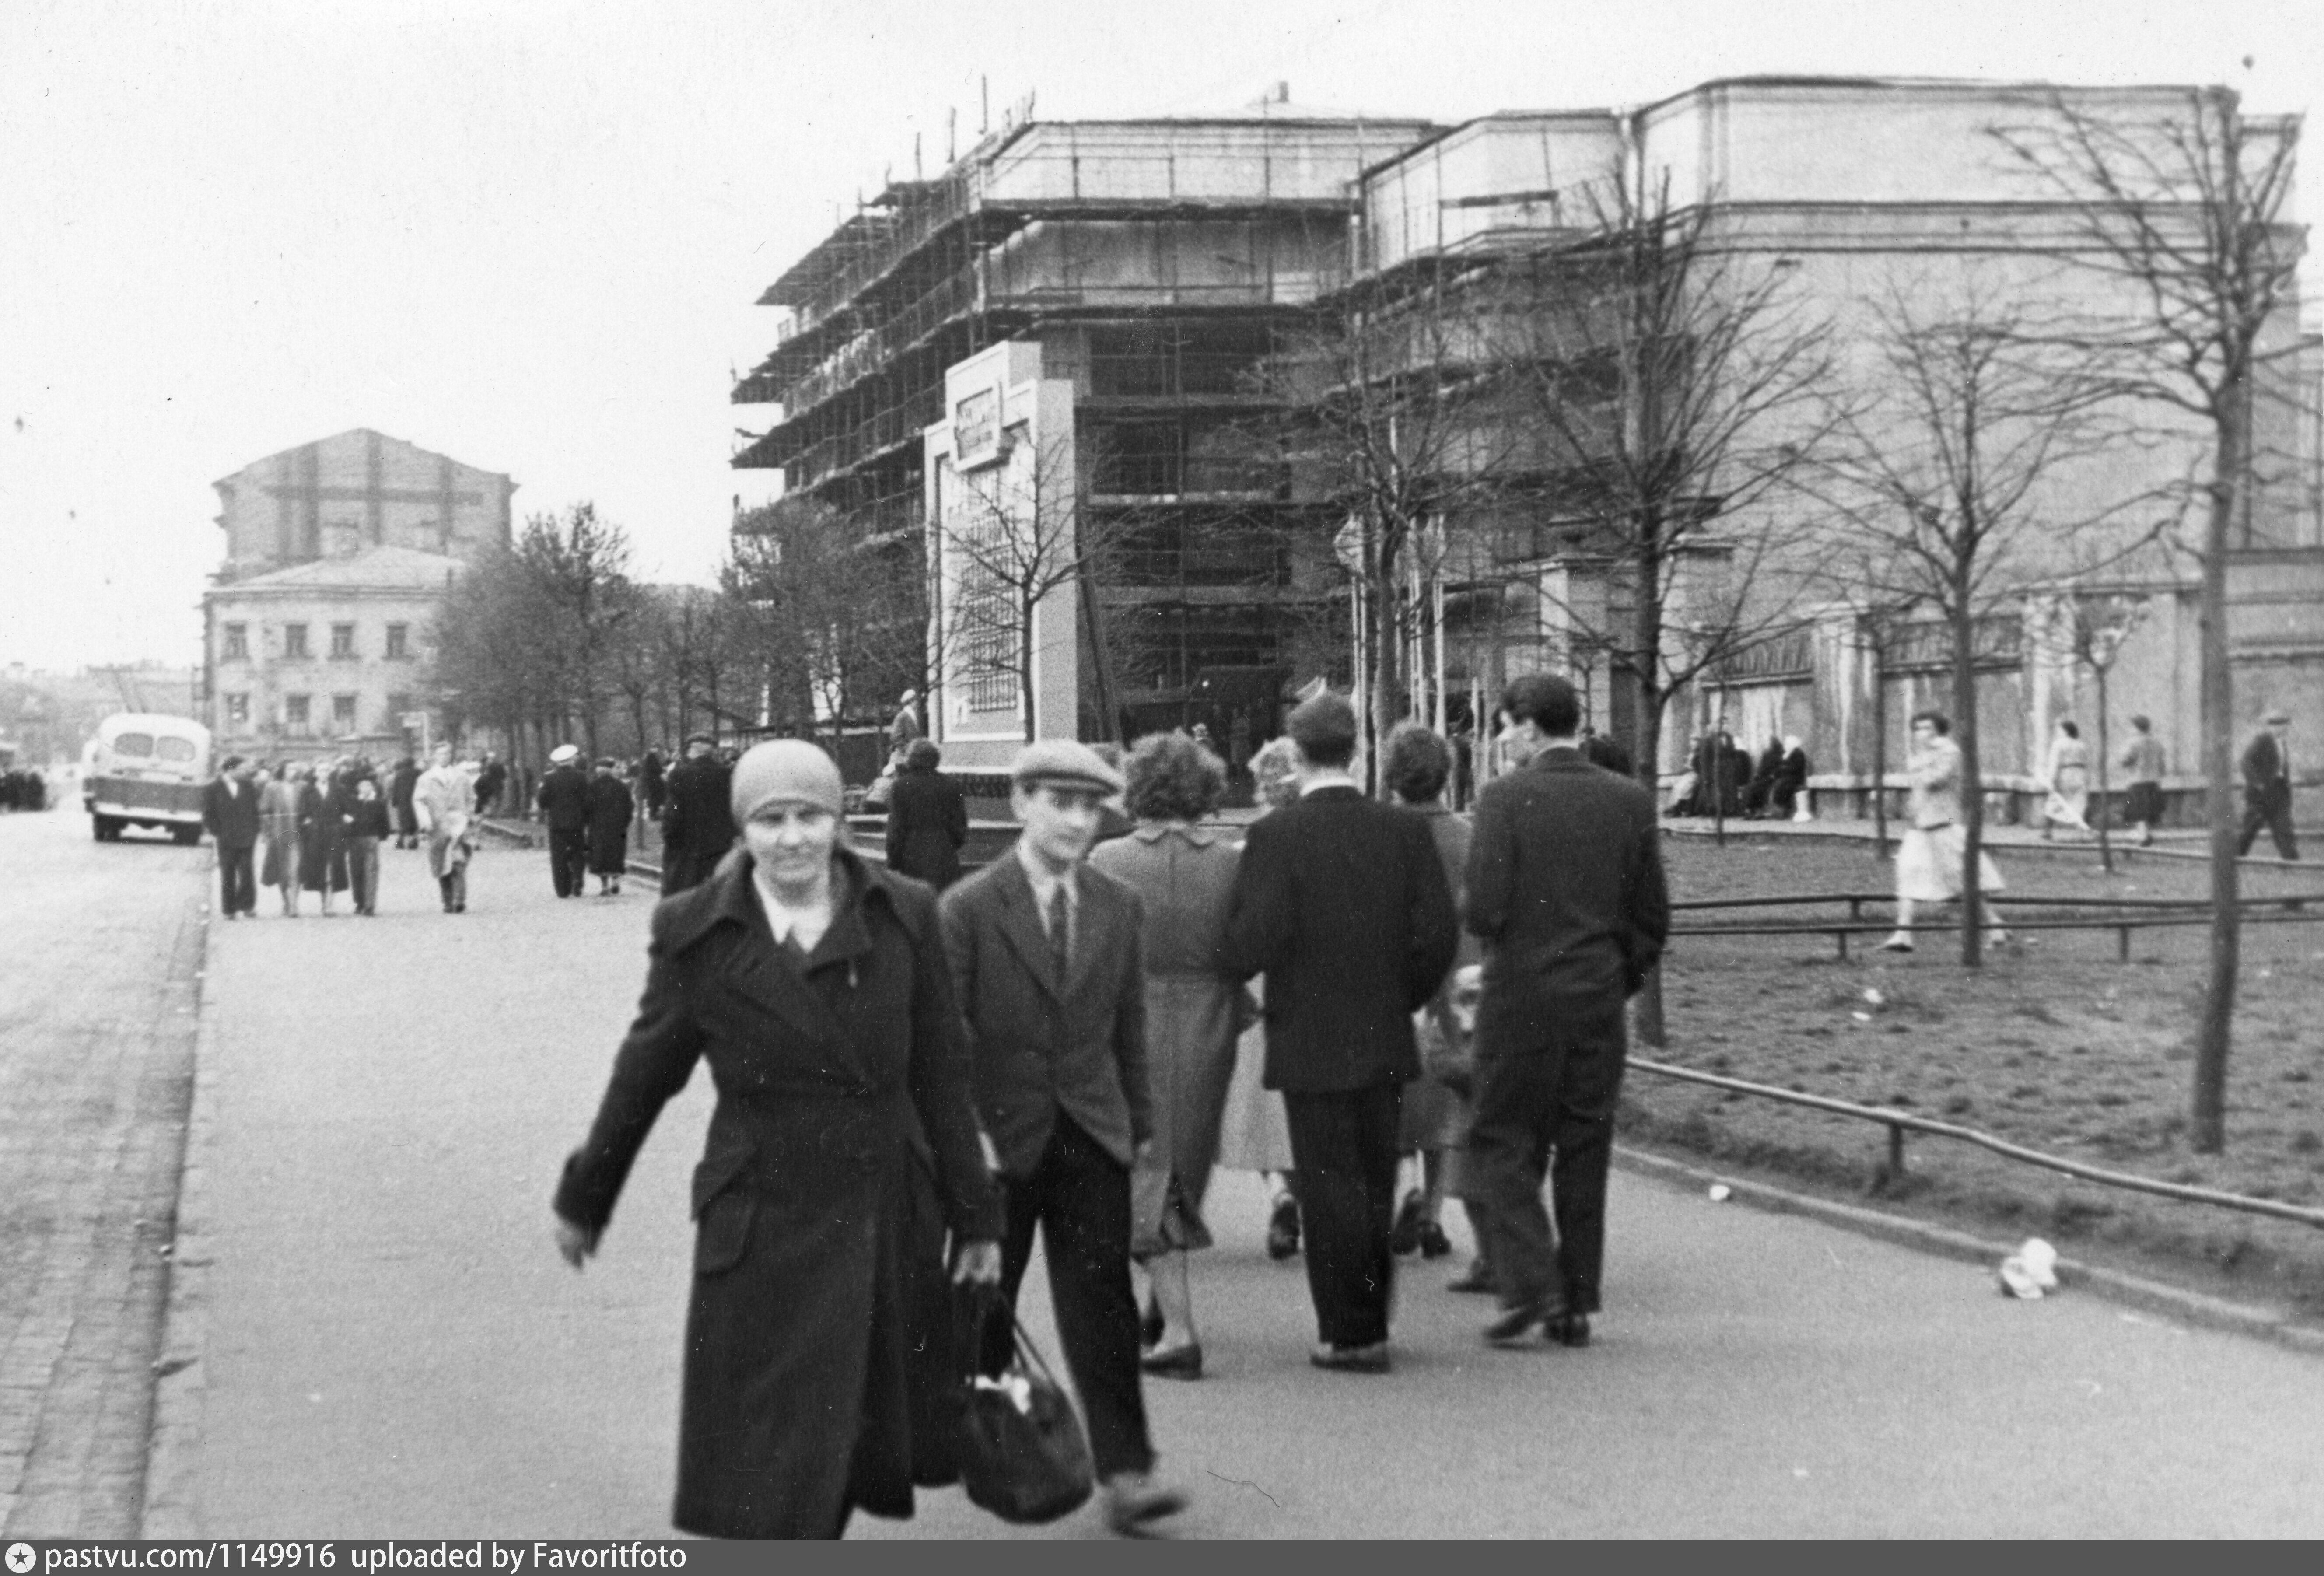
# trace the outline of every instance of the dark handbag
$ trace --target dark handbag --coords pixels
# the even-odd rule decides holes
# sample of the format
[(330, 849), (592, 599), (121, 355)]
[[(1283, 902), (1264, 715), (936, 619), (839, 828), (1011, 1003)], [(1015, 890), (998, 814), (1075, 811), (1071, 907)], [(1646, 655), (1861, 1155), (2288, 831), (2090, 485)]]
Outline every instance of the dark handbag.
[(1070, 1399), (1019, 1322), (989, 1304), (981, 1317), (961, 1321), (979, 1335), (987, 1317), (1009, 1316), (1014, 1324), (1013, 1359), (999, 1381), (976, 1378), (973, 1363), (964, 1365), (955, 1457), (966, 1496), (974, 1503), (1009, 1523), (1043, 1524), (1068, 1515), (1091, 1498), (1095, 1470), (1081, 1422)]

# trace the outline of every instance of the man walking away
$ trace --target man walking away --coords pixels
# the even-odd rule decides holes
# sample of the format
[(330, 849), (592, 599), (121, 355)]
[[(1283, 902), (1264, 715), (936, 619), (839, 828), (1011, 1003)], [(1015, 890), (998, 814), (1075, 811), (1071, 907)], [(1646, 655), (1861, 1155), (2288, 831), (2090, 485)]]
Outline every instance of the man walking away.
[(2246, 813), (2238, 845), (2238, 857), (2248, 853), (2263, 825), (2269, 831), (2282, 860), (2292, 862), (2300, 859), (2292, 826), (2291, 761), (2288, 751), (2289, 714), (2281, 710), (2268, 715), (2265, 728), (2254, 736), (2240, 759), (2245, 785)]
[(444, 912), (465, 913), (466, 891), (466, 870), (472, 846), (469, 838), (473, 788), (469, 776), (453, 764), (451, 746), (441, 742), (433, 748), (431, 768), (417, 780), (413, 796), (415, 814), (429, 840), (428, 852), (430, 872), (438, 880)]
[(736, 839), (737, 830), (729, 806), (731, 768), (714, 756), (715, 741), (708, 734), (696, 734), (686, 741), (687, 759), (670, 771), (667, 784), (669, 801), (664, 825), (661, 892), (666, 897), (707, 880)]
[[(1625, 1005), (1659, 960), (1668, 931), (1668, 902), (1653, 798), (1645, 788), (1590, 765), (1575, 744), (1580, 706), (1572, 685), (1557, 676), (1528, 675), (1511, 681), (1502, 698), (1510, 754), (1531, 759), (1481, 791), (1467, 871), (1468, 927), (1489, 946), (1476, 1037), (1480, 1088), (1468, 1155), (1485, 1194), (1488, 1250), (1505, 1312), (1486, 1332), (1495, 1344), (1516, 1344), (1537, 1326), (1564, 1346), (1587, 1345), (1590, 1315), (1599, 1311), (1606, 1195), (1615, 1106), (1626, 1059)], [(1539, 1196), (1546, 1170), (1554, 1196), (1555, 1230)]]
[(222, 763), (220, 774), (206, 788), (202, 822), (216, 843), (221, 890), (220, 909), (228, 921), (255, 910), (254, 851), (261, 827), (257, 792), (244, 758), (232, 754)]
[(2142, 714), (2130, 719), (2135, 734), (2119, 761), (2130, 773), (2124, 811), (2125, 821), (2138, 827), (2140, 847), (2152, 845), (2153, 826), (2162, 819), (2163, 807), (2161, 781), (2167, 762), (2163, 744), (2153, 736), (2151, 720)]
[(1042, 1233), (1060, 1341), (1088, 1421), (1092, 1450), (1113, 1530), (1128, 1535), (1184, 1507), (1184, 1494), (1156, 1485), (1139, 1368), (1140, 1329), (1130, 1274), (1131, 1162), (1153, 1129), (1146, 1053), (1139, 905), (1129, 888), (1083, 862), (1096, 836), (1101, 802), (1123, 789), (1122, 779), (1088, 747), (1055, 739), (1027, 746), (1012, 767), (1012, 807), (1023, 828), (1013, 852), (952, 887), (940, 900), (941, 921), (960, 1008), (971, 1035), (978, 1108), (1006, 1186), (1001, 1308), (987, 1323), (982, 1359), (987, 1373), (1003, 1372), (1011, 1352), (1010, 1318), (1038, 1226)]
[(627, 832), (633, 815), (633, 799), (629, 787), (617, 776), (617, 762), (611, 757), (601, 759), (588, 785), (586, 797), (588, 870), (600, 879), (599, 896), (618, 895), (626, 863)]
[(493, 753), (486, 752), (475, 782), (475, 813), (480, 816), (491, 814), (500, 803), (507, 780), (507, 769)]
[(576, 764), (579, 753), (576, 745), (559, 745), (550, 755), (551, 769), (544, 777), (538, 792), (538, 801), (548, 836), (553, 883), (558, 899), (579, 895), (585, 886), (588, 848), (589, 780)]
[(1225, 970), (1243, 979), (1265, 972), (1266, 1086), (1283, 1093), (1305, 1239), (1305, 1262), (1320, 1339), (1310, 1358), (1318, 1368), (1365, 1373), (1386, 1372), (1393, 1258), (1389, 1243), (1399, 1152), (1401, 1088), (1421, 1073), (1412, 1015), (1434, 998), (1454, 957), (1459, 933), (1452, 895), (1426, 823), (1412, 812), (1369, 800), (1348, 772), (1356, 740), (1356, 717), (1347, 700), (1327, 693), (1302, 705), (1288, 719), (1301, 798), (1250, 825), (1222, 951)]
[(408, 754), (398, 760), (389, 779), (388, 806), (395, 835), (395, 846), (399, 849), (417, 848), (419, 828), (413, 797), (420, 770), (412, 757)]

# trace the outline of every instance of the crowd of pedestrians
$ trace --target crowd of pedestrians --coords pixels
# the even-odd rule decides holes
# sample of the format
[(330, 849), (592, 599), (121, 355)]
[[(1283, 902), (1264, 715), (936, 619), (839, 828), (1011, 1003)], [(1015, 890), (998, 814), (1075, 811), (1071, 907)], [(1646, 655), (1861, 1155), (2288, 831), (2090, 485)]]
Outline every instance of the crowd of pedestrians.
[[(791, 739), (757, 745), (729, 772), (702, 754), (670, 773), (671, 809), (718, 777), (739, 842), (656, 908), (645, 994), (588, 1136), (570, 1157), (554, 1202), (559, 1248), (577, 1268), (595, 1250), (633, 1158), (661, 1107), (706, 1059), (719, 1096), (694, 1187), (697, 1239), (686, 1352), (676, 1524), (714, 1536), (837, 1535), (855, 1510), (908, 1515), (913, 1482), (946, 1481), (944, 1353), (964, 1348), (988, 1376), (1011, 1362), (1015, 1298), (1038, 1237), (1110, 1525), (1134, 1535), (1175, 1514), (1186, 1494), (1159, 1476), (1141, 1385), (1204, 1372), (1194, 1259), (1213, 1240), (1204, 1213), (1212, 1172), (1226, 1158), (1287, 1173), (1320, 1370), (1364, 1376), (1389, 1369), (1397, 1249), (1443, 1240), (1435, 1212), (1457, 1197), (1480, 1229), (1483, 1255), (1462, 1280), (1501, 1299), (1481, 1336), (1502, 1346), (1586, 1344), (1599, 1306), (1607, 1162), (1625, 1051), (1624, 1004), (1659, 958), (1668, 918), (1652, 796), (1584, 754), (1572, 686), (1539, 675), (1508, 687), (1498, 745), (1509, 768), (1481, 792), (1473, 826), (1443, 805), (1455, 755), (1445, 739), (1407, 723), (1383, 750), (1388, 804), (1357, 786), (1355, 713), (1334, 695), (1305, 703), (1250, 763), (1270, 808), (1239, 837), (1213, 823), (1227, 768), (1191, 733), (1146, 737), (1120, 763), (1070, 740), (1028, 744), (1012, 768), (1013, 848), (962, 878), (954, 798), (906, 791), (895, 866), (864, 861), (847, 843), (840, 773), (822, 751)], [(934, 771), (929, 742), (908, 738), (898, 788)], [(1245, 1093), (1275, 1109), (1286, 1154), (1269, 1154)], [(1417, 1151), (1421, 1184), (1399, 1205), (1399, 1164)], [(1244, 1078), (1246, 1037), (1257, 1030), (1257, 1078)]]
[(41, 811), (49, 807), (48, 788), (43, 774), (36, 770), (10, 767), (0, 770), (0, 812)]

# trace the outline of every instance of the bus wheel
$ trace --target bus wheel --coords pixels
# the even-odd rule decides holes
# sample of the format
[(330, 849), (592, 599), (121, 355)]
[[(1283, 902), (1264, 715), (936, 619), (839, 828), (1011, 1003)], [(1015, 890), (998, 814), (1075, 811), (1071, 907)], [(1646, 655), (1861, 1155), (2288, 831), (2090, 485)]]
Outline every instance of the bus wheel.
[(181, 825), (171, 828), (172, 838), (180, 846), (190, 846), (198, 844), (203, 832), (199, 826)]
[(94, 839), (100, 842), (116, 840), (120, 831), (120, 825), (115, 818), (99, 814), (92, 814), (92, 827)]

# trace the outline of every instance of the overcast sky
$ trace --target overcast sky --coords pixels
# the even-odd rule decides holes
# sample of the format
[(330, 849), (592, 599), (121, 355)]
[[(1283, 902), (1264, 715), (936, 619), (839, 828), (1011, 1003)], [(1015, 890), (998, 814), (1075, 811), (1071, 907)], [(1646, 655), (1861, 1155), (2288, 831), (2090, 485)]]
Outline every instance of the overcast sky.
[(198, 659), (198, 594), (223, 551), (212, 482), (281, 448), (364, 426), (516, 478), (519, 518), (588, 499), (630, 531), (650, 577), (706, 580), (715, 567), (736, 480), (725, 465), (736, 426), (764, 427), (763, 412), (726, 403), (731, 377), (770, 347), (772, 313), (750, 302), (890, 168), (908, 174), (916, 133), (935, 171), (951, 109), (973, 141), (982, 76), (999, 109), (1033, 91), (1045, 119), (1229, 109), (1286, 78), (1296, 103), (1453, 121), (1500, 109), (1627, 104), (1663, 97), (1712, 77), (1780, 72), (2234, 83), (2257, 109), (2307, 111), (2324, 70), (2324, 8), (2311, 0), (2102, 3), (1681, 0), (1559, 5), (1551, 0), (1013, 0), (988, 5), (698, 0), (646, 5), (571, 0), (240, 0), (239, 4), (0, 0), (0, 665)]

